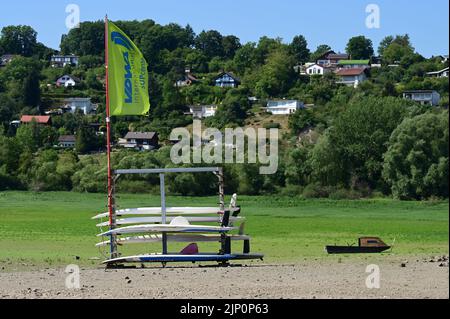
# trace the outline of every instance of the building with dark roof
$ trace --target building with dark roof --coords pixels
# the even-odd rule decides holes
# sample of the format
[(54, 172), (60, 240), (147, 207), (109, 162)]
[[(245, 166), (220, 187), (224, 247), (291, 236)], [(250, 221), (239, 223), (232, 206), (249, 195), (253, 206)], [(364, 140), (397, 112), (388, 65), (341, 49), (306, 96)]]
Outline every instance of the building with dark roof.
[(158, 133), (154, 132), (128, 132), (124, 138), (119, 140), (119, 145), (125, 148), (131, 149), (142, 150), (140, 151), (147, 150), (153, 150), (159, 148), (159, 138)]

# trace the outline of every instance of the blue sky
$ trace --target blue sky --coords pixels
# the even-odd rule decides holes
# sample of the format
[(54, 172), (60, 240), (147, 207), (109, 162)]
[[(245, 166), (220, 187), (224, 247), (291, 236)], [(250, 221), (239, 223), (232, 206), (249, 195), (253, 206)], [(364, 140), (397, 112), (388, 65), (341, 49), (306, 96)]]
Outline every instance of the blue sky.
[[(135, 20), (152, 19), (161, 24), (174, 22), (184, 26), (189, 23), (197, 34), (203, 30), (215, 29), (225, 35), (232, 34), (238, 36), (242, 42), (257, 41), (261, 36), (280, 37), (286, 42), (290, 42), (294, 35), (302, 34), (307, 38), (310, 48), (314, 49), (320, 44), (328, 44), (336, 51), (344, 51), (349, 38), (356, 35), (365, 35), (373, 40), (375, 47), (385, 35), (408, 33), (417, 51), (425, 56), (448, 54), (449, 40), (449, 0), (412, 1), (408, 0), (323, 0), (319, 1), (305, 0), (231, 0), (227, 1), (197, 0), (184, 1), (168, 0), (127, 0), (123, 1), (109, 0), (54, 0), (32, 1), (15, 0), (17, 1), (2, 1), (0, 8), (0, 26), (24, 24), (32, 26), (38, 33), (38, 40), (49, 46), (58, 49), (61, 35), (68, 32), (65, 24), (66, 16), (65, 7), (72, 3), (80, 6), (81, 21), (101, 20), (107, 12), (111, 20)], [(365, 11), (367, 5), (373, 3), (380, 7), (381, 29), (368, 29), (364, 23), (368, 14)]]

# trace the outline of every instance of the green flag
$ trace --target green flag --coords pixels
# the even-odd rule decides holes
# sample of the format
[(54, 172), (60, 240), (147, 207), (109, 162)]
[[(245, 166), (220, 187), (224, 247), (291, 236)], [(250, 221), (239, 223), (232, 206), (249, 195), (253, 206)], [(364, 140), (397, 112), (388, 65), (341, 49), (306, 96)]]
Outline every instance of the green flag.
[(134, 43), (129, 39), (125, 33), (112, 23), (108, 21), (108, 87), (110, 103), (110, 116), (143, 115), (148, 113), (150, 107), (148, 89), (148, 78), (147, 63), (143, 55)]

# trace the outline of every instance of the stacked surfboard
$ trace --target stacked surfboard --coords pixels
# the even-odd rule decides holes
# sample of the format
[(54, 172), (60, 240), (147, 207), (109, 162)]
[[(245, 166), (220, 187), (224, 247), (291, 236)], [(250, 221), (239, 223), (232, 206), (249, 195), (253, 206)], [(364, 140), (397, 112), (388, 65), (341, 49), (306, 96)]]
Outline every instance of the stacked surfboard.
[[(240, 241), (244, 242), (244, 252), (238, 254), (227, 251), (219, 253), (200, 253), (196, 250), (188, 252), (184, 250), (180, 253), (170, 253), (164, 254), (158, 253), (116, 258), (104, 261), (108, 264), (114, 264), (131, 262), (195, 262), (206, 261), (225, 262), (230, 260), (261, 259), (265, 256), (258, 254), (250, 254), (249, 249), (250, 236), (244, 235), (245, 218), (239, 216), (240, 208), (232, 207), (227, 211), (221, 211), (217, 208), (211, 207), (166, 207), (164, 218), (161, 207), (125, 209), (116, 211), (116, 228), (110, 230), (109, 213), (102, 213), (92, 218), (100, 222), (96, 225), (102, 230), (98, 236), (104, 239), (95, 246), (101, 247), (110, 245), (113, 234), (118, 245), (140, 244), (160, 242), (164, 240), (168, 242), (186, 242), (196, 246), (196, 243), (207, 242)], [(109, 231), (102, 231), (105, 227)]]

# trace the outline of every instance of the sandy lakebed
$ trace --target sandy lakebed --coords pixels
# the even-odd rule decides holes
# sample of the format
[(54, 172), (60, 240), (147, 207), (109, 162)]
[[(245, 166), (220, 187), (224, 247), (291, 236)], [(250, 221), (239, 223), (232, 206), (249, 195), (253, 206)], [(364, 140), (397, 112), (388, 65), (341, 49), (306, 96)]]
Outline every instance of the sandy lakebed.
[[(312, 299), (327, 298), (449, 298), (449, 279), (448, 256), (410, 257), (387, 256), (383, 257), (316, 259), (290, 264), (268, 264), (261, 262), (255, 262), (243, 267), (230, 267), (226, 268), (172, 265), (166, 269), (147, 264), (147, 268), (126, 269), (80, 268), (80, 289), (66, 289), (66, 279), (69, 274), (65, 273), (65, 267), (28, 271), (3, 270), (0, 274), (0, 297), (8, 299), (75, 298), (131, 298), (208, 299), (222, 298), (231, 299)], [(380, 274), (380, 288), (367, 289), (366, 280), (372, 274), (366, 272), (367, 266), (373, 264), (378, 265)]]

